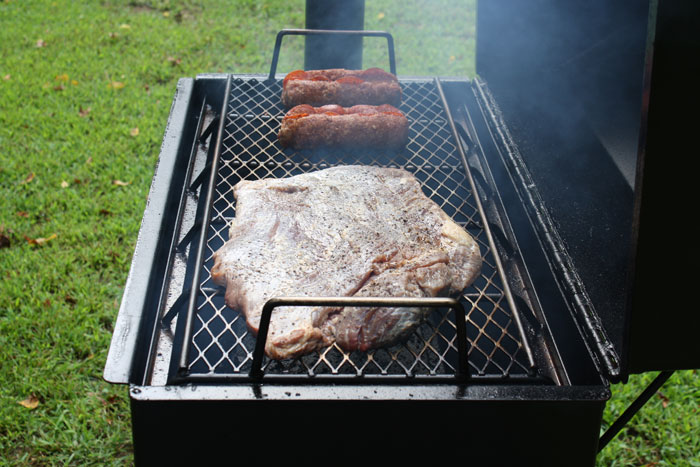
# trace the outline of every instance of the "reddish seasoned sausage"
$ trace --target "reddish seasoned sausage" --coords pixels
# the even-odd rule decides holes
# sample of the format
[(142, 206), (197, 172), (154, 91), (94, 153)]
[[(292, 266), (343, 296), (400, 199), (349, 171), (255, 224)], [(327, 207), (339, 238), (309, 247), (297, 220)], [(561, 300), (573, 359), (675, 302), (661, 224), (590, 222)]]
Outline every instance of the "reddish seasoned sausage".
[(294, 71), (285, 76), (283, 83), (282, 102), (287, 108), (303, 104), (318, 106), (329, 104), (338, 104), (346, 107), (359, 104), (374, 105), (388, 104), (396, 106), (400, 106), (402, 95), (401, 88), (396, 77), (392, 74), (378, 68), (372, 68), (365, 70), (328, 69), (324, 70)]
[(288, 111), (282, 121), (278, 139), (282, 146), (298, 149), (308, 149), (320, 147), (353, 147), (400, 148), (406, 144), (408, 137), (408, 121), (405, 115), (395, 107), (385, 104), (379, 106), (363, 105), (356, 105), (348, 108), (337, 105), (329, 105), (318, 107), (305, 104), (294, 107)]

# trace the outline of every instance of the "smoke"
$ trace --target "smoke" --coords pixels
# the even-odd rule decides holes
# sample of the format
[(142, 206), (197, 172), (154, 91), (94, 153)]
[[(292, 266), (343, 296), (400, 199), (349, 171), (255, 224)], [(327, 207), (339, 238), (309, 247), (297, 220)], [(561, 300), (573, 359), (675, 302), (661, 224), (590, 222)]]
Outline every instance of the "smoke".
[(640, 1), (611, 2), (603, 0), (585, 2), (491, 0), (480, 2), (477, 26), (477, 71), (492, 91), (559, 233), (594, 306), (614, 340), (619, 342), (623, 320), (626, 269), (628, 261), (637, 148), (641, 122), (642, 90), (647, 31), (648, 3)]
[(642, 83), (648, 6), (643, 2), (561, 2), (546, 0), (523, 2), (508, 0), (480, 2), (477, 30), (477, 72), (485, 77), (491, 88), (519, 103), (550, 115), (552, 120), (583, 121), (590, 125), (609, 154), (618, 170), (631, 187), (634, 182), (634, 171), (640, 120)]

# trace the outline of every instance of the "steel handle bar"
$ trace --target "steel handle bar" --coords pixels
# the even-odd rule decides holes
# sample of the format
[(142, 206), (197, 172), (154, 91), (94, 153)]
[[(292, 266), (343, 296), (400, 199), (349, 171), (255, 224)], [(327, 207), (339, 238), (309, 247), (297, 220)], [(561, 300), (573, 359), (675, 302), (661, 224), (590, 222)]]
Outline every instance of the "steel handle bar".
[(494, 252), (493, 257), (499, 277), (503, 286), (503, 291), (507, 302), (511, 310), (524, 350), (526, 354), (531, 372), (536, 366), (533, 353), (528, 343), (527, 337), (509, 284), (507, 276), (500, 257), (498, 251), (486, 212), (483, 206), (470, 169), (464, 149), (460, 143), (456, 125), (453, 118), (440, 80), (435, 77), (435, 84), (446, 115), (448, 123), (455, 141), (458, 152), (461, 158), (467, 179), (472, 192), (474, 194), (473, 199), (481, 219), (490, 250)]
[(430, 308), (450, 308), (455, 311), (455, 321), (457, 337), (458, 363), (456, 378), (464, 380), (468, 376), (466, 317), (465, 308), (459, 300), (445, 297), (423, 298), (369, 297), (276, 297), (268, 300), (263, 307), (260, 320), (250, 375), (251, 379), (260, 380), (263, 376), (262, 363), (272, 312), (275, 308), (282, 306), (320, 306), (343, 307), (351, 306), (376, 307), (407, 307)]
[(283, 29), (277, 33), (269, 75), (268, 80), (274, 80), (276, 74), (282, 40), (284, 36), (291, 35), (341, 35), (352, 36), (375, 37), (383, 37), (387, 39), (388, 52), (389, 58), (390, 72), (396, 76), (396, 65), (393, 36), (389, 33), (384, 31), (358, 30), (332, 30), (310, 29)]

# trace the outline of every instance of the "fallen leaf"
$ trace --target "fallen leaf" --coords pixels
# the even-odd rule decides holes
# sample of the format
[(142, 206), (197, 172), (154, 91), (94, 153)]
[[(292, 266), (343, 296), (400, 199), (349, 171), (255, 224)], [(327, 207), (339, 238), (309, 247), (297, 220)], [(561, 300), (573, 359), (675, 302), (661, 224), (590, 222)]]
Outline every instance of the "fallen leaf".
[(90, 155), (86, 161), (86, 164), (91, 164), (93, 160), (93, 159)]
[(73, 305), (77, 304), (77, 300), (71, 296), (69, 295), (65, 295), (64, 298), (65, 302), (71, 305)]
[(28, 409), (32, 410), (36, 408), (39, 404), (39, 400), (36, 396), (32, 394), (25, 399), (21, 401), (18, 401), (19, 404)]
[(91, 107), (88, 107), (84, 109), (83, 109), (81, 105), (79, 108), (79, 116), (84, 117), (88, 116), (91, 111)]
[(168, 58), (167, 56), (167, 61), (169, 61), (173, 67), (178, 65), (183, 61), (179, 58), (177, 58), (170, 56)]
[(131, 29), (131, 26), (128, 24), (122, 24), (118, 27), (121, 29)]
[(130, 182), (124, 182), (120, 180), (113, 180), (113, 182), (112, 183), (117, 186), (126, 186), (130, 184)]
[(42, 39), (38, 39), (36, 43), (36, 47), (41, 48), (46, 46), (46, 42)]
[(43, 305), (46, 307), (49, 307), (51, 305), (51, 301), (48, 297), (45, 301), (44, 299)]
[(60, 85), (54, 86), (54, 88), (52, 88), (56, 91), (63, 91), (65, 89), (65, 85), (62, 83), (58, 84)]
[(69, 185), (70, 184), (66, 181), (64, 179), (61, 183), (61, 187), (63, 188), (67, 188)]
[(99, 210), (99, 214), (104, 216), (108, 216), (112, 215), (112, 212), (106, 209), (103, 208)]
[(163, 11), (163, 13), (162, 13), (164, 17), (168, 17), (170, 16), (170, 12), (168, 11)]
[(33, 239), (26, 236), (25, 237), (25, 238), (30, 245), (36, 245), (40, 246), (56, 238), (57, 238), (57, 234), (54, 233), (48, 237), (42, 238), (37, 238)]
[(457, 58), (453, 55), (452, 54), (449, 58), (450, 63), (451, 62), (454, 62), (456, 59)]
[(385, 16), (386, 15), (382, 12), (381, 12), (377, 14), (377, 19), (380, 20), (384, 18)]
[(35, 178), (35, 176), (34, 172), (31, 172), (22, 182), (21, 180), (20, 184), (24, 184), (29, 183)]
[(17, 214), (17, 216), (27, 218), (29, 217), (29, 213), (24, 211), (19, 211), (15, 214)]
[(71, 83), (73, 86), (77, 86), (79, 84), (77, 80), (73, 79), (72, 81), (71, 79)]
[(3, 233), (0, 233), (0, 248), (7, 248), (11, 246), (11, 243), (10, 238)]
[(125, 87), (125, 83), (116, 81), (113, 81), (108, 84), (108, 88), (119, 90)]
[(64, 82), (69, 80), (69, 76), (68, 75), (64, 73), (64, 74), (57, 75), (55, 78), (55, 80), (60, 81), (64, 81)]
[(7, 74), (3, 76), (3, 78), (5, 81), (9, 81), (11, 79), (11, 75), (9, 74)]
[(657, 395), (662, 401), (662, 405), (664, 409), (668, 407), (669, 403), (669, 398), (664, 394), (660, 391), (659, 392), (658, 390)]
[(118, 36), (118, 34), (113, 32), (111, 32), (107, 35), (112, 39), (116, 39)]
[(130, 135), (133, 137), (137, 136), (139, 133), (139, 128), (137, 127), (134, 128), (130, 130)]
[(73, 182), (74, 184), (78, 184), (78, 185), (82, 184), (82, 180), (78, 178), (74, 178)]

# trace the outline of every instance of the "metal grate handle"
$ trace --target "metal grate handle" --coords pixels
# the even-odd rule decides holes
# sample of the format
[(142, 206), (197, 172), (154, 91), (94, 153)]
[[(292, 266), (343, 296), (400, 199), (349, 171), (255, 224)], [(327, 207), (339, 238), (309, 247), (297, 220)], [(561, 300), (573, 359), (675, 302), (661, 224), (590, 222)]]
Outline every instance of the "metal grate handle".
[(465, 307), (456, 299), (441, 297), (432, 298), (414, 297), (404, 298), (384, 297), (281, 297), (268, 300), (263, 307), (261, 315), (250, 375), (252, 379), (261, 379), (264, 373), (262, 369), (262, 362), (267, 335), (273, 309), (280, 306), (328, 306), (339, 307), (354, 306), (377, 307), (450, 308), (454, 310), (457, 336), (458, 366), (455, 377), (459, 380), (464, 380), (468, 376), (466, 317)]
[(283, 29), (277, 33), (269, 77), (267, 78), (274, 81), (277, 68), (282, 40), (285, 35), (341, 35), (352, 36), (375, 37), (385, 37), (387, 40), (388, 51), (390, 66), (390, 72), (396, 76), (396, 62), (395, 57), (393, 36), (389, 32), (379, 31), (351, 30), (327, 30), (305, 29)]

